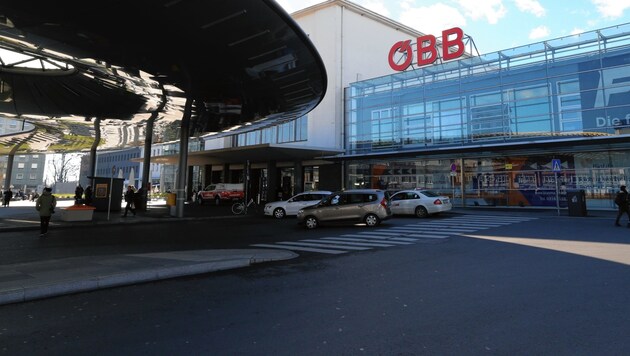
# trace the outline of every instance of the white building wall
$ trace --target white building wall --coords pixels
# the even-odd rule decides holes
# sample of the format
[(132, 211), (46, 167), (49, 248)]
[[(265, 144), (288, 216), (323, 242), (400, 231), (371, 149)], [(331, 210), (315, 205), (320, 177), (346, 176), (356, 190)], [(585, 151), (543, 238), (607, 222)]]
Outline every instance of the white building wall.
[(343, 149), (343, 130), (344, 102), (343, 89), (353, 82), (360, 80), (392, 74), (394, 70), (389, 67), (388, 56), (391, 46), (400, 40), (415, 39), (421, 33), (347, 1), (340, 0), (325, 2), (292, 14), (293, 18), (309, 37), (317, 49), (325, 65), (328, 77), (327, 93), (322, 101), (308, 116), (308, 141), (295, 144), (336, 149)]

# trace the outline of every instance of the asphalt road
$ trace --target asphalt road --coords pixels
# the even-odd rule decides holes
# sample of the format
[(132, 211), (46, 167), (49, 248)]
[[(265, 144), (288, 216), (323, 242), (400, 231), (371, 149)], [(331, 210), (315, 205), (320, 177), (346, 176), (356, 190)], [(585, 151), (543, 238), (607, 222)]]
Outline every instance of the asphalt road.
[[(419, 238), (410, 243), (362, 250), (348, 250), (341, 254), (302, 252), (298, 259), (243, 269), (86, 293), (0, 307), (0, 351), (6, 355), (163, 354), (264, 355), (444, 355), (458, 354), (529, 355), (621, 355), (630, 353), (630, 229), (613, 227), (611, 221), (592, 218), (545, 217), (518, 222), (508, 215), (493, 218), (505, 224), (489, 227), (483, 217), (472, 217), (465, 223), (454, 219), (461, 216), (447, 214), (438, 219), (424, 220), (426, 231), (445, 232), (441, 238)], [(362, 234), (366, 227), (338, 226), (309, 231), (298, 228), (292, 220), (250, 219), (248, 224), (178, 224), (148, 231), (139, 226), (122, 231), (115, 227), (96, 232), (76, 231), (60, 238), (83, 244), (69, 250), (85, 254), (90, 247), (107, 250), (171, 249), (181, 247), (219, 248), (327, 239)], [(414, 218), (393, 219), (382, 226), (383, 234), (418, 223)], [(48, 249), (62, 249), (62, 243), (52, 240), (37, 253), (42, 255)], [(28, 253), (24, 245), (13, 252)], [(2, 259), (12, 254), (2, 251)]]

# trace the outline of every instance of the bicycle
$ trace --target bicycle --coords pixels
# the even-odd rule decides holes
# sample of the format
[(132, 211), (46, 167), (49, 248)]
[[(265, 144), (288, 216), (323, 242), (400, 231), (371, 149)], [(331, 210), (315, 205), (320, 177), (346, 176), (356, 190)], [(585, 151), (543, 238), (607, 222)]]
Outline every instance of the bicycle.
[(232, 205), (231, 209), (233, 214), (237, 215), (246, 214), (247, 209), (251, 206), (252, 208), (257, 209), (258, 204), (255, 202), (253, 198), (247, 203), (246, 207), (243, 201), (241, 201), (237, 202)]

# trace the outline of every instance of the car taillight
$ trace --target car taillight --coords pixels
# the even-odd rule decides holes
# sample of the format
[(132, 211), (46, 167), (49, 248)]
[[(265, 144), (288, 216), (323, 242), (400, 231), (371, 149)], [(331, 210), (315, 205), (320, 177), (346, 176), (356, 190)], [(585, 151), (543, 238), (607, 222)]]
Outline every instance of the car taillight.
[(388, 202), (386, 198), (383, 198), (381, 202), (379, 203), (385, 208), (389, 207), (388, 206)]
[(437, 199), (434, 201), (434, 205), (441, 205), (442, 203), (443, 202), (439, 199)]

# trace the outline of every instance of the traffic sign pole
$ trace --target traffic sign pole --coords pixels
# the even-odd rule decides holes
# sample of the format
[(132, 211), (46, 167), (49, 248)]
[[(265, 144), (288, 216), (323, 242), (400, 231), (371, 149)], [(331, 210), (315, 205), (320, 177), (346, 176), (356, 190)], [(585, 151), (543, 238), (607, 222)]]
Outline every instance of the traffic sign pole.
[(116, 168), (115, 164), (112, 168), (112, 173), (110, 178), (109, 193), (108, 209), (107, 218), (108, 222), (110, 219), (111, 201), (112, 199), (113, 177), (115, 173), (116, 169)]

